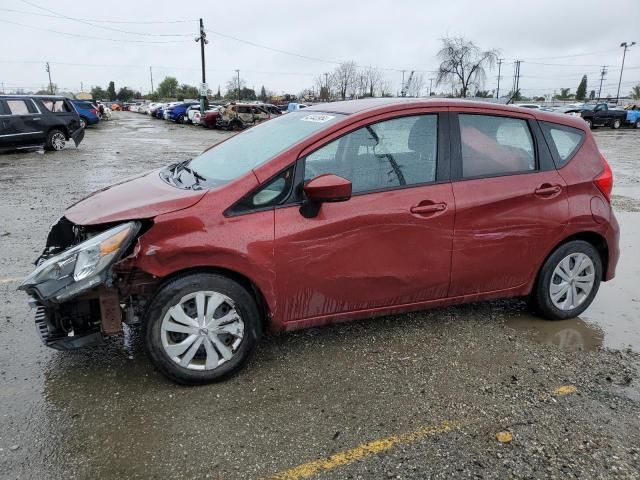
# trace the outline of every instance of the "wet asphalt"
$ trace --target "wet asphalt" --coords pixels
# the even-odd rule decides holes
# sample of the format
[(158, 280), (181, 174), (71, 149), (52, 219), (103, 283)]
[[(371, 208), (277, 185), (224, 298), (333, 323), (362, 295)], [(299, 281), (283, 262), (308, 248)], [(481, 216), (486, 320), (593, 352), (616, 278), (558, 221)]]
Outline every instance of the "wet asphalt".
[[(602, 286), (594, 304), (578, 319), (547, 323), (530, 315), (520, 300), (481, 303), (353, 323), (265, 338), (245, 371), (223, 383), (190, 389), (169, 383), (153, 369), (143, 353), (138, 330), (129, 329), (103, 347), (72, 353), (55, 352), (40, 345), (25, 296), (15, 289), (42, 247), (49, 228), (66, 207), (94, 190), (131, 175), (193, 156), (228, 133), (172, 124), (134, 113), (116, 112), (114, 120), (87, 130), (83, 144), (55, 153), (30, 152), (0, 155), (0, 478), (412, 478), (640, 478), (640, 179), (638, 154), (640, 131), (599, 129), (593, 133), (615, 173), (614, 204), (622, 231), (618, 277)], [(496, 441), (497, 432), (508, 432), (513, 439), (506, 444)]]

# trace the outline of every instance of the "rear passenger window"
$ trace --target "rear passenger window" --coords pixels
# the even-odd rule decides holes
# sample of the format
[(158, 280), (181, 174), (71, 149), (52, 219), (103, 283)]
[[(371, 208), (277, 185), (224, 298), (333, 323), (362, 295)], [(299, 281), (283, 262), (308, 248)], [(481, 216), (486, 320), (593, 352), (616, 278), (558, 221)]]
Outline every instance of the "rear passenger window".
[(496, 116), (458, 114), (461, 139), (462, 169), (464, 178), (487, 176), (505, 175), (536, 170), (536, 164), (534, 142), (527, 121), (520, 119)]
[(62, 112), (68, 112), (70, 111), (65, 101), (63, 100), (43, 100), (42, 103), (48, 110), (55, 113)]
[(334, 174), (352, 181), (352, 193), (358, 193), (432, 182), (436, 179), (437, 139), (437, 115), (423, 115), (398, 118), (373, 124), (354, 131), (326, 145), (307, 156), (305, 162), (305, 181), (323, 174)]
[(545, 137), (551, 148), (555, 153), (555, 159), (557, 168), (564, 166), (573, 156), (577, 151), (581, 145), (585, 136), (582, 130), (570, 127), (543, 122), (541, 124)]
[(16, 115), (27, 115), (31, 113), (28, 106), (26, 101), (22, 100), (7, 100), (6, 103), (9, 109), (11, 114)]

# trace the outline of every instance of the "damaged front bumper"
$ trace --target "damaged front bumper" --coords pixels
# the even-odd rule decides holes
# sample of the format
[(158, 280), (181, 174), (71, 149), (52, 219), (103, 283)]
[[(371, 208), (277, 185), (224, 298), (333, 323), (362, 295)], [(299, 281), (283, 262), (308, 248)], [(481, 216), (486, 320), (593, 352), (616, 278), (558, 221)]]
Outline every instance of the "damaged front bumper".
[(63, 217), (51, 229), (44, 252), (36, 263), (38, 267), (19, 285), (31, 298), (30, 304), (36, 308), (36, 328), (46, 346), (59, 349), (73, 349), (101, 343), (103, 335), (116, 333), (120, 330), (122, 313), (118, 291), (113, 285), (112, 267), (131, 246), (141, 227), (140, 222), (127, 222), (102, 231), (91, 231), (73, 224)]

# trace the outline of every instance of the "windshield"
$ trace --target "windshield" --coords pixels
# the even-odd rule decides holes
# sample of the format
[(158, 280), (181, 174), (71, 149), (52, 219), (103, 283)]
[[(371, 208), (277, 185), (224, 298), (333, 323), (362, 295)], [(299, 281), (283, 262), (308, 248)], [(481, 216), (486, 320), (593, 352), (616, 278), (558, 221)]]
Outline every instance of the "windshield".
[(244, 174), (265, 162), (307, 137), (333, 124), (345, 116), (340, 114), (317, 112), (293, 112), (255, 126), (210, 149), (192, 160), (189, 165), (190, 169), (206, 179), (207, 184), (218, 185), (226, 183)]

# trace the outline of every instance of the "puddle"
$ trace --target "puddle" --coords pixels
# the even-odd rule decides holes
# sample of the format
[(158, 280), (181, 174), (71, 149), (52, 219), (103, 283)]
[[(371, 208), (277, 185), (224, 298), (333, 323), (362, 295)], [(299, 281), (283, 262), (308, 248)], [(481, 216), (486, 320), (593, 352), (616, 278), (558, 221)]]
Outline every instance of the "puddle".
[(535, 341), (573, 351), (589, 351), (602, 347), (620, 350), (630, 349), (640, 353), (640, 213), (616, 212), (616, 216), (620, 224), (621, 232), (620, 244), (621, 254), (615, 277), (611, 282), (602, 283), (593, 303), (579, 318), (561, 321), (546, 321), (524, 313), (513, 313), (507, 320), (507, 326), (523, 333)]
[(531, 339), (542, 344), (556, 346), (564, 350), (573, 351), (594, 351), (603, 345), (605, 334), (601, 329), (584, 321), (580, 318), (558, 321), (548, 321), (523, 313), (509, 317), (506, 323), (508, 327), (524, 334)]

